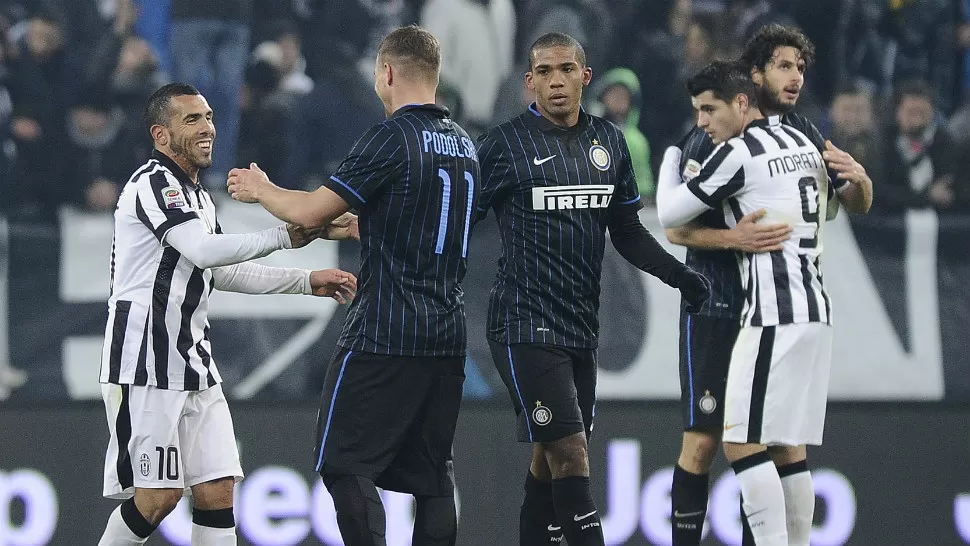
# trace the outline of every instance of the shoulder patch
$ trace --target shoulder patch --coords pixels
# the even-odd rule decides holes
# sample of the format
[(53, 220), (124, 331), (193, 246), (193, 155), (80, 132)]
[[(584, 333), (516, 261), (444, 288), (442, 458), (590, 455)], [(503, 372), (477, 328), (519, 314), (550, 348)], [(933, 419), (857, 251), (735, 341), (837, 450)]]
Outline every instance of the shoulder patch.
[(183, 207), (185, 206), (186, 202), (183, 194), (181, 188), (174, 186), (169, 186), (162, 188), (161, 193), (162, 201), (166, 209), (173, 209)]

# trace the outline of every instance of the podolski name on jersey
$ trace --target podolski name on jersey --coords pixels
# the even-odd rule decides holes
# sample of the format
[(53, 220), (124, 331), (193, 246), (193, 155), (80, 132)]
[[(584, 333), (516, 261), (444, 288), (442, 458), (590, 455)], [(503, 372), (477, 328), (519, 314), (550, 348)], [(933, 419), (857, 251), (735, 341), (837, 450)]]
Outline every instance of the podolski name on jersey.
[(583, 185), (579, 186), (564, 186), (534, 187), (532, 191), (533, 211), (602, 208), (608, 208), (614, 189), (615, 185)]

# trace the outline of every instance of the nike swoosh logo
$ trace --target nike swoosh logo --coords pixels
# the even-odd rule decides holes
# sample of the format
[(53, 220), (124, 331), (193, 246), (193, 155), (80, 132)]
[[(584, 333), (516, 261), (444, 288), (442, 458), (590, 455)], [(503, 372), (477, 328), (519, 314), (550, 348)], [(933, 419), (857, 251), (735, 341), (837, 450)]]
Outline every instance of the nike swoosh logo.
[(558, 531), (561, 530), (561, 526), (557, 526), (549, 525), (547, 529), (552, 532)]
[(546, 162), (551, 160), (556, 157), (557, 157), (557, 155), (553, 155), (542, 159), (541, 160), (537, 157), (539, 156), (534, 157), (533, 162), (533, 164), (537, 166), (541, 165)]
[(706, 511), (703, 510), (699, 511), (683, 513), (675, 510), (674, 515), (675, 518), (684, 518), (696, 516), (704, 514)]
[(587, 514), (581, 516), (579, 515), (574, 515), (574, 521), (580, 521), (589, 517), (597, 513), (597, 511), (595, 510)]
[(724, 428), (725, 431), (734, 428), (743, 424), (744, 423), (734, 423), (736, 424), (725, 425)]

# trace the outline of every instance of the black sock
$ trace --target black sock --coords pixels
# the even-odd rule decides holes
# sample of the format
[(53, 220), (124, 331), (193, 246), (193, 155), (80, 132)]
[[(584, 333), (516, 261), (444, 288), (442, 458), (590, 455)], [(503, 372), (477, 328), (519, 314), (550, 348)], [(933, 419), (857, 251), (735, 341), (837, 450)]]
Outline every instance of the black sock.
[(520, 513), (519, 540), (520, 546), (547, 546), (561, 543), (563, 535), (562, 529), (557, 520), (553, 498), (552, 483), (538, 480), (529, 470), (524, 487), (525, 494)]
[(605, 546), (604, 538), (599, 514), (591, 496), (589, 477), (574, 476), (552, 480), (552, 493), (557, 519), (562, 527), (564, 536), (569, 546)]
[(130, 530), (136, 535), (142, 538), (148, 538), (154, 531), (157, 527), (150, 523), (139, 511), (136, 506), (133, 497), (121, 504), (120, 511), (123, 520)]
[(672, 546), (698, 546), (701, 540), (708, 502), (709, 490), (709, 475), (705, 473), (700, 475), (692, 473), (677, 465), (674, 469), (671, 492), (671, 500)]
[(743, 496), (739, 502), (740, 518), (742, 526), (742, 541), (741, 546), (756, 546), (748, 520), (743, 508)]
[(349, 475), (336, 475), (324, 474), (323, 480), (333, 499), (338, 527), (346, 546), (386, 546), (386, 518), (382, 502), (373, 481), (364, 477)]
[(197, 525), (213, 528), (227, 529), (235, 526), (233, 508), (228, 508), (213, 510), (202, 510), (197, 508), (193, 508), (192, 515), (192, 521)]
[(416, 511), (412, 542), (412, 546), (455, 546), (457, 534), (457, 516), (454, 496), (442, 497), (434, 497), (416, 496)]

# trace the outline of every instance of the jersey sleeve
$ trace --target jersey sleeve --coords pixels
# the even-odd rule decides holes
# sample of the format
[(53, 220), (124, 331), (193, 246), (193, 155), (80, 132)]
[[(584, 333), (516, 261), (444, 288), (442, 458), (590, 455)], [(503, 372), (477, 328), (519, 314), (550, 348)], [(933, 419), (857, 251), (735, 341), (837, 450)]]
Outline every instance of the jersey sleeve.
[(628, 146), (626, 140), (618, 130), (615, 135), (619, 144), (619, 159), (617, 163), (617, 181), (613, 197), (610, 202), (609, 211), (615, 213), (623, 209), (640, 210), (643, 206)]
[(197, 214), (190, 206), (184, 189), (181, 184), (172, 174), (161, 169), (147, 176), (148, 180), (138, 180), (135, 184), (137, 191), (135, 198), (135, 213), (138, 218), (155, 236), (160, 242), (164, 242), (165, 235), (174, 227), (191, 220), (199, 218)]
[(744, 191), (745, 187), (745, 148), (741, 146), (734, 146), (730, 141), (721, 145), (703, 166), (699, 174), (685, 184), (672, 189), (662, 203), (658, 203), (658, 215), (662, 224), (666, 227), (678, 227), (689, 222), (707, 210), (719, 207), (723, 201)]
[(483, 219), (487, 214), (489, 209), (494, 207), (502, 201), (510, 188), (514, 177), (514, 169), (511, 158), (511, 151), (507, 149), (508, 145), (498, 129), (490, 133), (486, 133), (479, 138), (477, 150), (482, 180), (478, 203), (476, 207), (475, 222)]
[(402, 158), (406, 155), (401, 142), (401, 138), (392, 126), (387, 123), (381, 123), (370, 128), (359, 138), (336, 171), (323, 185), (331, 189), (355, 209), (360, 209), (372, 197), (381, 192), (403, 164)]
[(689, 174), (696, 175), (700, 167), (711, 155), (715, 148), (712, 140), (704, 130), (698, 127), (695, 127), (689, 132), (678, 142), (677, 146), (682, 152), (679, 167), (681, 176), (688, 172), (688, 166), (693, 165), (698, 170)]

